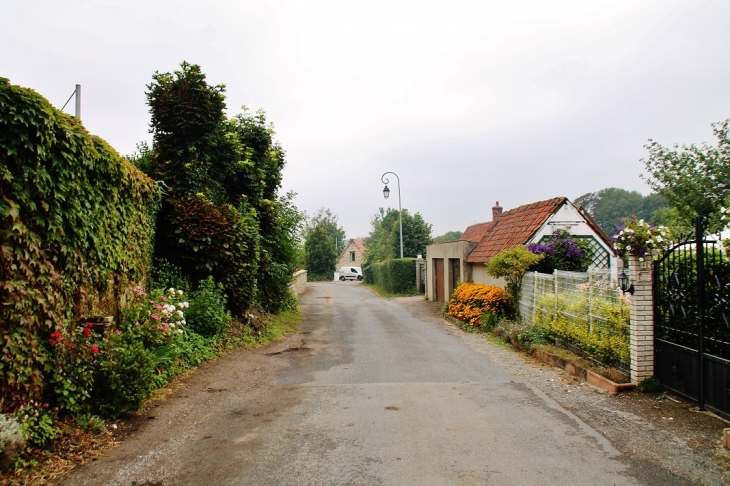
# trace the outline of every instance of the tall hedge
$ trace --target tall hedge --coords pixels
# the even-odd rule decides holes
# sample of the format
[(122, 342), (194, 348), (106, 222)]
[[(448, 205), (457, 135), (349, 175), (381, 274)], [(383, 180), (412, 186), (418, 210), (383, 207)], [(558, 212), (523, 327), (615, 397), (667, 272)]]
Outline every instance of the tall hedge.
[(128, 281), (140, 281), (149, 274), (152, 247), (156, 187), (154, 182), (121, 157), (103, 140), (88, 133), (77, 119), (58, 110), (33, 90), (11, 85), (8, 79), (0, 78), (0, 268), (0, 407), (7, 409), (11, 404), (40, 394), (48, 362), (48, 336), (71, 316), (71, 308), (89, 292), (106, 291), (110, 280), (122, 286)]
[(184, 62), (172, 73), (155, 73), (146, 93), (150, 110), (154, 145), (146, 165), (152, 178), (165, 183), (166, 191), (158, 219), (156, 256), (176, 264), (190, 281), (199, 281), (211, 276), (223, 285), (228, 296), (228, 307), (237, 315), (244, 315), (249, 308), (258, 308), (268, 312), (278, 312), (290, 303), (288, 285), (297, 264), (298, 231), (302, 217), (292, 203), (293, 195), (278, 196), (285, 162), (284, 151), (274, 139), (275, 132), (262, 111), (251, 113), (245, 111), (229, 120), (225, 113), (225, 85), (209, 85), (199, 65)]
[(363, 269), (364, 279), (365, 283), (377, 285), (387, 292), (397, 294), (407, 294), (416, 292), (416, 258), (405, 258), (403, 259), (392, 259), (370, 264)]

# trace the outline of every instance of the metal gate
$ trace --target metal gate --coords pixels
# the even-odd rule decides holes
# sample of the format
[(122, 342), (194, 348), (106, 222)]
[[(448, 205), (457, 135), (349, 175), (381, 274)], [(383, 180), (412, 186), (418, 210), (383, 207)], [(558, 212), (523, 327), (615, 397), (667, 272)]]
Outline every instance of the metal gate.
[(673, 246), (654, 262), (655, 375), (664, 386), (680, 394), (697, 401), (700, 409), (707, 407), (726, 416), (730, 416), (730, 262), (720, 250), (720, 242), (707, 238), (704, 233), (706, 218), (696, 217), (695, 222), (695, 236)]

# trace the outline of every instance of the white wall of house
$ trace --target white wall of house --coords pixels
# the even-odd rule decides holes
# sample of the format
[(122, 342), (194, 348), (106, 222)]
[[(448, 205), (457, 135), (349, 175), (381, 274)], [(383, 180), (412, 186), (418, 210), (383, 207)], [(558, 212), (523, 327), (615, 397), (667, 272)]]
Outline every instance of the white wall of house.
[(612, 278), (616, 278), (617, 272), (617, 262), (610, 247), (599, 237), (574, 206), (568, 202), (549, 218), (537, 232), (529, 243), (538, 243), (543, 237), (552, 235), (555, 230), (562, 229), (567, 231), (573, 235), (582, 236), (593, 236), (596, 242), (609, 254), (610, 270)]

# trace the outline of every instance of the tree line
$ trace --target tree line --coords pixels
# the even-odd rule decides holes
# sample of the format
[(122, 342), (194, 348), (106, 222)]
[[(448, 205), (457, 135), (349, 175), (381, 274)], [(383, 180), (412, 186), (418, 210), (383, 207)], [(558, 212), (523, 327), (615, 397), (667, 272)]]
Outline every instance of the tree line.
[[(345, 232), (339, 224), (338, 216), (329, 209), (321, 208), (315, 215), (307, 220), (304, 231), (304, 261), (311, 280), (331, 280), (334, 274), (337, 259), (347, 244), (344, 238)], [(367, 250), (363, 264), (366, 266), (376, 262), (399, 258), (400, 254), (400, 215), (399, 210), (379, 208), (378, 212), (374, 214), (371, 220), (371, 230), (364, 239)], [(426, 246), (432, 243), (432, 225), (426, 222), (420, 213), (411, 214), (406, 208), (402, 210), (403, 240), (404, 258), (414, 258), (418, 255), (425, 255)]]

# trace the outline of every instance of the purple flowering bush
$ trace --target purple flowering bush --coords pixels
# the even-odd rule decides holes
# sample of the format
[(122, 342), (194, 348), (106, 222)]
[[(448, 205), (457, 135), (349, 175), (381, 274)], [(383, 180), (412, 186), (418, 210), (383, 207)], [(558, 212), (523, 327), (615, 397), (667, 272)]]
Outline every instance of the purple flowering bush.
[(538, 244), (530, 244), (526, 245), (531, 252), (537, 255), (541, 255), (544, 257), (538, 263), (528, 270), (535, 271), (542, 273), (552, 273), (556, 270), (580, 272), (585, 272), (592, 261), (592, 253), (588, 243), (572, 237), (566, 230), (557, 230), (546, 241)]

